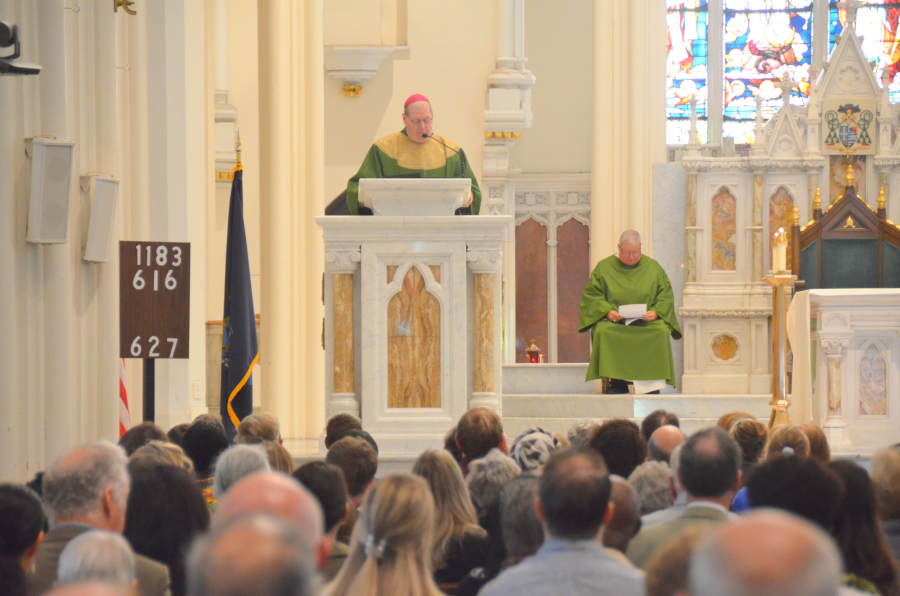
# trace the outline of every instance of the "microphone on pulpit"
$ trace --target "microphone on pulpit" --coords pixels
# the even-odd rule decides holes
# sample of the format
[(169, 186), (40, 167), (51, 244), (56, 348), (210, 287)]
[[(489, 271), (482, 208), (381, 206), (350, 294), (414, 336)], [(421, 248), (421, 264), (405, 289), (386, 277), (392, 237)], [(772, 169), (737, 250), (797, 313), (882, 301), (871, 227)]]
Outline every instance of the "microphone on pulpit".
[[(446, 144), (434, 137), (434, 133), (429, 134), (425, 133), (422, 133), (422, 138), (429, 138), (435, 141), (459, 155), (461, 160), (461, 177), (465, 179), (467, 164), (464, 154)], [(460, 208), (455, 211), (455, 215), (467, 215), (471, 214), (471, 207), (463, 207), (465, 208)]]
[(435, 141), (459, 155), (461, 159), (461, 177), (466, 177), (466, 173), (467, 165), (466, 160), (464, 154), (462, 154), (457, 150), (444, 143), (438, 139), (434, 137), (434, 133), (429, 134), (425, 133), (422, 133), (422, 138), (430, 138)]

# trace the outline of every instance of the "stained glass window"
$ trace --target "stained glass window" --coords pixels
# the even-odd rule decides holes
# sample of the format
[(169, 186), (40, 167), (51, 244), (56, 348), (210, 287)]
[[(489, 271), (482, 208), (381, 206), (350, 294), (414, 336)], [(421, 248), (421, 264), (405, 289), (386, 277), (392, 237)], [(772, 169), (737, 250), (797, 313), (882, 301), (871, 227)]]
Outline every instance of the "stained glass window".
[[(900, 40), (898, 40), (898, 20), (900, 20), (900, 0), (879, 0), (865, 2), (868, 6), (859, 8), (856, 14), (855, 32), (863, 39), (862, 47), (864, 54), (871, 65), (876, 78), (880, 83), (885, 69), (890, 79), (889, 88), (891, 103), (900, 103)], [(829, 54), (834, 48), (837, 36), (841, 34), (846, 24), (845, 10), (839, 8), (837, 2), (829, 2)]]
[[(724, 122), (753, 122), (757, 109), (755, 97), (762, 96), (761, 108), (763, 119), (768, 120), (783, 104), (782, 89), (775, 84), (786, 75), (796, 85), (790, 94), (790, 102), (795, 105), (804, 105), (809, 95), (809, 68), (811, 64), (812, 40), (812, 0), (724, 0)], [(752, 134), (752, 125), (734, 130)]]
[(689, 120), (691, 113), (690, 101), (692, 96), (697, 98), (696, 108), (698, 119), (698, 131), (702, 127), (701, 142), (705, 142), (706, 133), (707, 65), (708, 50), (707, 41), (707, 0), (668, 0), (667, 25), (668, 30), (666, 68), (667, 84), (667, 117), (671, 123), (667, 131), (667, 143), (676, 144), (688, 143)]
[[(752, 143), (756, 110), (756, 95), (762, 97), (762, 116), (768, 120), (783, 103), (782, 89), (775, 84), (785, 75), (796, 84), (790, 95), (791, 104), (804, 105), (809, 93), (809, 69), (811, 64), (813, 0), (721, 0), (710, 7), (705, 0), (668, 0), (667, 25), (667, 143), (682, 144), (688, 141), (691, 96), (697, 98), (698, 131), (701, 142), (706, 142), (708, 123), (707, 110), (711, 93), (715, 100), (712, 105), (722, 105), (724, 113), (710, 115), (717, 122), (721, 122), (723, 135), (734, 137), (737, 143)], [(714, 39), (723, 55), (721, 72), (708, 71), (708, 45)], [(710, 10), (716, 10), (716, 16), (721, 17), (722, 31), (711, 36), (708, 28)]]

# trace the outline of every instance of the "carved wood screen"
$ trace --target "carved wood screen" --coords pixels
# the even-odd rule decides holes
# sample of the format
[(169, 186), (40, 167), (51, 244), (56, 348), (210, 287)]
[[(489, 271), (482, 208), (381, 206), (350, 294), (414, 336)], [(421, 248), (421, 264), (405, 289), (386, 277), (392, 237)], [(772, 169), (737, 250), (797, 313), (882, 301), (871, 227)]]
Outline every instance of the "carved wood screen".
[(853, 186), (847, 186), (842, 197), (823, 212), (820, 207), (814, 210), (812, 221), (802, 228), (796, 225), (792, 229), (791, 241), (793, 250), (791, 268), (799, 278), (797, 289), (837, 288), (884, 288), (900, 287), (900, 227), (887, 219), (883, 201), (879, 203), (877, 211), (859, 198)]

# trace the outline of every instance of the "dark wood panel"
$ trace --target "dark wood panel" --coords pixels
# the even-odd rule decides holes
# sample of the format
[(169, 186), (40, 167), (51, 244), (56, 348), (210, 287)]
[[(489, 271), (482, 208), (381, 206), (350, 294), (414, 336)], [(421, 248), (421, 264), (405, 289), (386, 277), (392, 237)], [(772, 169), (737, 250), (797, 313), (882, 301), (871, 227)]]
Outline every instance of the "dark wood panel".
[(547, 228), (532, 219), (528, 219), (516, 228), (516, 362), (528, 362), (525, 350), (533, 340), (545, 355), (547, 354), (548, 336)]
[(590, 275), (589, 238), (589, 228), (577, 220), (571, 219), (557, 229), (557, 361), (563, 363), (588, 362), (590, 354), (590, 339), (588, 333), (578, 334), (579, 308), (582, 293)]

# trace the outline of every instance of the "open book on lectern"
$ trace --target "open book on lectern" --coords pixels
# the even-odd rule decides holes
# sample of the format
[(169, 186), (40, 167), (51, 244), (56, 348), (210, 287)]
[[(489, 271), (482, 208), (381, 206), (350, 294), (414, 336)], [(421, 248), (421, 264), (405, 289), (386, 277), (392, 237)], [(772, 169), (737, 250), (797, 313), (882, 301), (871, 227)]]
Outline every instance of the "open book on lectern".
[(379, 179), (359, 179), (359, 204), (371, 208), (374, 215), (397, 216), (452, 216), (458, 208), (467, 207), (471, 188), (471, 180), (467, 178), (379, 178)]

